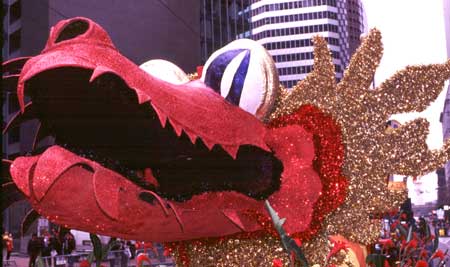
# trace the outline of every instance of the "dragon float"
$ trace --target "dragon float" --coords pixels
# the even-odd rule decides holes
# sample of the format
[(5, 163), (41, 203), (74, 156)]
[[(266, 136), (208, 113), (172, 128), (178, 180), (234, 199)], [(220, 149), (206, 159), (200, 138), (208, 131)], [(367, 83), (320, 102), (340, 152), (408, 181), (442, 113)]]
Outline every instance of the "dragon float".
[[(386, 124), (391, 114), (422, 110), (437, 97), (450, 73), (450, 63), (407, 67), (375, 89), (369, 88), (382, 54), (381, 34), (376, 30), (371, 31), (353, 57), (341, 80), (337, 83), (331, 55), (324, 37), (314, 37), (314, 66), (312, 72), (289, 91), (280, 86), (272, 58), (261, 46), (248, 40), (233, 43), (212, 55), (200, 74), (189, 76), (173, 67), (174, 80), (155, 76), (158, 68), (146, 71), (121, 55), (103, 29), (93, 21), (80, 17), (62, 21), (53, 27), (44, 50), (38, 56), (15, 59), (3, 63), (4, 80), (16, 83), (20, 111), (6, 127), (5, 131), (27, 120), (38, 119), (40, 123), (35, 139), (35, 145), (46, 136), (54, 136), (54, 145), (15, 159), (9, 167), (13, 183), (27, 198), (37, 213), (58, 224), (75, 229), (132, 240), (165, 242), (183, 266), (270, 266), (275, 258), (289, 262), (264, 204), (267, 200), (281, 218), (285, 218), (284, 229), (290, 237), (300, 239), (308, 262), (324, 264), (329, 250), (328, 235), (340, 235), (353, 242), (368, 244), (377, 239), (381, 225), (372, 215), (396, 209), (406, 197), (405, 190), (388, 190), (387, 177), (392, 174), (419, 175), (432, 171), (449, 160), (450, 148), (448, 141), (441, 150), (430, 151), (425, 142), (429, 124), (422, 118), (386, 132)], [(257, 71), (256, 84), (247, 82), (245, 76)], [(235, 64), (235, 72), (229, 73), (227, 66)]]

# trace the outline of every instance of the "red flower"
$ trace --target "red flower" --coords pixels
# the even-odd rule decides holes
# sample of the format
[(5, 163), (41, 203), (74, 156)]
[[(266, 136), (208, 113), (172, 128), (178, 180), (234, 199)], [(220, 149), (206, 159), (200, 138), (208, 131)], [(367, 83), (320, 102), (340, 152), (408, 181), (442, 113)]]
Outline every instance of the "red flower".
[(418, 243), (417, 240), (414, 239), (409, 242), (408, 243), (406, 247), (407, 249), (410, 248), (417, 248)]
[(348, 251), (348, 246), (346, 242), (341, 241), (337, 241), (331, 240), (333, 246), (331, 250), (327, 256), (327, 260), (338, 253), (341, 249), (342, 250)]
[(298, 247), (301, 247), (302, 245), (302, 243), (300, 239), (298, 238), (294, 238), (294, 240)]
[(423, 260), (418, 260), (415, 266), (416, 267), (428, 267), (428, 263), (427, 262)]
[(440, 258), (440, 260), (443, 260), (445, 256), (445, 255), (442, 250), (438, 249), (432, 256), (431, 259)]
[(276, 259), (273, 259), (272, 263), (272, 267), (282, 267), (283, 265), (282, 260), (278, 258), (274, 258)]
[(136, 266), (139, 267), (143, 266), (144, 261), (146, 261), (150, 263), (151, 263), (150, 258), (149, 260), (148, 254), (144, 253), (139, 253), (141, 254), (137, 255), (136, 260)]
[(79, 266), (82, 267), (90, 267), (91, 265), (88, 260), (83, 260), (79, 262)]

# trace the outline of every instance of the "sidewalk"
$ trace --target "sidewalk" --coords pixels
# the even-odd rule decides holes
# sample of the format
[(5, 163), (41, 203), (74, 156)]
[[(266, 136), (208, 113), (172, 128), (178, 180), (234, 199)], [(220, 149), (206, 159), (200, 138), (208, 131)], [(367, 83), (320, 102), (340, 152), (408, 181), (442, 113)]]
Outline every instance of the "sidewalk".
[[(29, 258), (28, 255), (21, 254), (17, 253), (13, 253), (10, 258), (11, 264), (9, 265), (3, 264), (3, 267), (7, 266), (12, 267), (28, 267), (29, 262)], [(136, 261), (137, 260), (133, 259), (128, 261), (128, 267), (132, 267), (136, 266)], [(158, 265), (159, 262), (155, 259), (151, 259), (152, 261), (152, 266), (167, 266), (162, 264)], [(106, 267), (110, 267), (109, 262), (105, 262), (101, 263)], [(78, 263), (74, 263), (74, 267), (79, 267)], [(95, 266), (94, 264), (91, 266)], [(147, 266), (149, 265), (145, 265), (143, 266)]]

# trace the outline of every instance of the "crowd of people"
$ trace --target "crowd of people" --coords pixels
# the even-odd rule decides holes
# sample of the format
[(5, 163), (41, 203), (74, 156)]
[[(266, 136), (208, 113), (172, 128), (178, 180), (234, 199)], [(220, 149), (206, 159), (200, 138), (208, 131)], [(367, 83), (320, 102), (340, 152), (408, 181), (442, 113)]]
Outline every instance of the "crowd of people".
[[(27, 248), (28, 255), (30, 256), (29, 267), (33, 267), (36, 266), (36, 260), (38, 256), (43, 256), (44, 262), (47, 266), (52, 266), (51, 262), (53, 257), (55, 267), (57, 264), (57, 260), (56, 256), (61, 255), (67, 255), (72, 253), (76, 248), (76, 244), (74, 236), (69, 232), (61, 233), (56, 230), (52, 230), (51, 234), (47, 230), (43, 230), (43, 233), (38, 237), (37, 233), (32, 234), (32, 237), (28, 243)], [(73, 263), (69, 259), (68, 265), (73, 267)]]
[[(74, 236), (68, 229), (60, 231), (55, 229), (50, 232), (44, 228), (39, 234), (33, 233), (27, 245), (27, 251), (29, 258), (29, 267), (35, 267), (39, 265), (38, 260), (46, 267), (53, 267), (64, 266), (73, 267), (77, 261), (79, 265), (82, 261), (86, 261), (86, 254), (82, 253), (76, 253), (76, 241)], [(102, 245), (108, 246), (110, 242), (114, 242), (111, 246), (107, 257), (103, 258), (102, 261), (109, 262), (110, 266), (128, 266), (130, 260), (135, 259), (141, 253), (145, 254), (149, 259), (154, 258), (164, 262), (167, 256), (164, 247), (160, 243), (128, 241), (114, 238), (111, 238), (109, 242)], [(6, 253), (4, 258), (8, 263), (13, 247), (13, 236), (6, 231), (3, 235), (3, 246)]]

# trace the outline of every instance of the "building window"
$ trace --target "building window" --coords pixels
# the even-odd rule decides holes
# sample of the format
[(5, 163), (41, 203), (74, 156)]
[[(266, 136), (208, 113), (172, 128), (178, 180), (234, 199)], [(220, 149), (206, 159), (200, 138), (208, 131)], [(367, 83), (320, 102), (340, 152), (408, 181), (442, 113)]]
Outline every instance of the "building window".
[(12, 144), (16, 143), (20, 141), (20, 125), (9, 130), (8, 135), (8, 144)]
[(10, 24), (11, 24), (20, 19), (21, 15), (21, 2), (20, 0), (11, 5), (10, 10)]
[(19, 28), (18, 30), (11, 34), (9, 38), (10, 39), (10, 43), (9, 52), (10, 54), (20, 49), (21, 45), (21, 31)]

